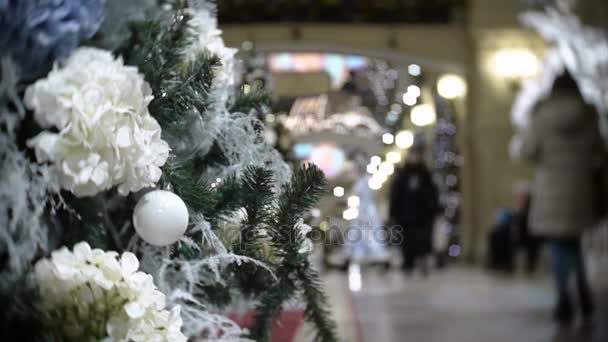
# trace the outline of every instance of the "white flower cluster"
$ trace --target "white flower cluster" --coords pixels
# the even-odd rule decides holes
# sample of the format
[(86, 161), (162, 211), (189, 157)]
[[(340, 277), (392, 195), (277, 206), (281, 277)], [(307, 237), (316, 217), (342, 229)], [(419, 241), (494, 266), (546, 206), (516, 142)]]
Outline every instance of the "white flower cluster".
[(161, 139), (161, 129), (158, 123), (149, 113), (147, 107), (153, 97), (150, 87), (136, 67), (124, 65), (121, 58), (115, 59), (110, 52), (94, 48), (79, 48), (70, 57), (62, 68), (55, 67), (45, 79), (41, 79), (26, 89), (25, 104), (34, 111), (36, 121), (44, 128), (55, 128), (60, 132), (44, 131), (28, 142), (29, 146), (35, 148), (38, 161), (53, 161), (53, 170), (58, 176), (61, 186), (79, 196), (90, 196), (118, 185), (118, 191), (123, 195), (154, 185), (162, 174), (160, 168), (168, 159), (169, 145)]
[(179, 305), (170, 310), (165, 310), (165, 295), (156, 289), (151, 275), (138, 271), (139, 265), (138, 258), (133, 254), (125, 251), (119, 259), (117, 252), (106, 252), (100, 249), (92, 249), (85, 241), (75, 245), (73, 252), (64, 247), (52, 253), (51, 258), (39, 261), (35, 266), (35, 277), (42, 299), (41, 308), (48, 316), (51, 324), (55, 324), (65, 337), (70, 340), (89, 340), (94, 338), (109, 342), (128, 341), (141, 341), (178, 342), (187, 340), (181, 331), (182, 322)]

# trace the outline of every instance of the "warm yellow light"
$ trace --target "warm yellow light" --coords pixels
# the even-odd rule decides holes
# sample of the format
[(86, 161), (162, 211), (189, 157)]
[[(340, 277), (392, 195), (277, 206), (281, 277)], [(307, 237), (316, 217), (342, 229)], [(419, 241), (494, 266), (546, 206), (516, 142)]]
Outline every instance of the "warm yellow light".
[(407, 130), (403, 130), (399, 132), (398, 132), (395, 138), (395, 142), (397, 146), (398, 147), (402, 149), (407, 149), (411, 147), (413, 145), (414, 141), (414, 135), (411, 131)]
[(344, 211), (342, 216), (345, 220), (349, 221), (357, 218), (359, 214), (359, 210), (356, 208), (349, 208)]
[(378, 171), (380, 174), (388, 176), (394, 173), (394, 165), (388, 162), (384, 162), (380, 164)]
[(396, 164), (400, 162), (401, 160), (401, 155), (400, 153), (395, 151), (391, 151), (386, 154), (386, 159), (389, 163), (394, 164)]
[(358, 207), (360, 204), (360, 199), (358, 196), (352, 195), (354, 196), (350, 196), (347, 200), (347, 203), (349, 207)]
[(426, 126), (434, 123), (436, 119), (436, 115), (434, 110), (432, 106), (428, 104), (423, 104), (413, 107), (412, 109), (410, 117), (413, 124), (417, 126)]
[(467, 87), (466, 82), (461, 76), (453, 74), (446, 74), (441, 77), (438, 81), (437, 86), (437, 90), (439, 95), (447, 99), (453, 99), (464, 96), (466, 93)]
[(409, 85), (407, 89), (407, 93), (417, 98), (418, 97), (421, 95), (421, 89), (419, 86), (415, 85)]
[(373, 165), (377, 166), (378, 165), (382, 162), (382, 160), (380, 156), (375, 155), (370, 158), (370, 164)]
[(328, 227), (329, 229), (329, 225), (326, 220), (320, 222), (319, 227), (321, 231), (327, 231)]
[(403, 103), (409, 106), (412, 106), (416, 105), (417, 101), (417, 97), (410, 93), (405, 93), (403, 96)]
[(389, 133), (385, 133), (384, 135), (383, 133), (382, 139), (383, 143), (389, 145), (393, 143), (394, 142), (394, 138), (393, 134)]
[(333, 189), (333, 193), (335, 197), (340, 197), (344, 196), (345, 191), (343, 187), (339, 186), (338, 186)]
[(540, 67), (539, 61), (535, 54), (525, 49), (506, 49), (498, 51), (494, 57), (493, 64), (496, 73), (500, 76), (507, 78), (530, 78), (534, 77), (538, 74)]
[(374, 175), (374, 177), (381, 183), (383, 183), (387, 181), (388, 177), (388, 175), (384, 173), (380, 172), (379, 172)]
[(381, 181), (381, 179), (375, 176), (372, 176), (368, 182), (368, 184), (369, 188), (373, 190), (378, 190), (382, 187), (383, 181)]
[(373, 174), (377, 172), (378, 166), (379, 165), (372, 164), (368, 164), (367, 167), (367, 171), (369, 174)]

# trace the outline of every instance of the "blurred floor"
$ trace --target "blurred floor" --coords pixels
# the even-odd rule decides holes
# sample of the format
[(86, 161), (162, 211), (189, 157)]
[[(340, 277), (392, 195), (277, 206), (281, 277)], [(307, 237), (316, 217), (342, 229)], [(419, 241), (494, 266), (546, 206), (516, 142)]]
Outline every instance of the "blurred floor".
[[(549, 280), (545, 275), (531, 278), (521, 276), (511, 277), (488, 274), (476, 269), (454, 268), (432, 274), (427, 280), (417, 276), (406, 276), (396, 270), (385, 272), (379, 269), (363, 268), (361, 272), (361, 290), (349, 291), (349, 275), (344, 272), (329, 272), (324, 274), (324, 279), (341, 335), (344, 340), (353, 342), (380, 341), (470, 342), (483, 341), (499, 342), (526, 341), (608, 341), (608, 321), (606, 292), (596, 293), (603, 303), (598, 303), (598, 313), (595, 326), (591, 332), (582, 333), (576, 323), (568, 330), (558, 331), (551, 319), (553, 304), (553, 294)], [(358, 287), (356, 273), (354, 279), (351, 271), (351, 286)]]

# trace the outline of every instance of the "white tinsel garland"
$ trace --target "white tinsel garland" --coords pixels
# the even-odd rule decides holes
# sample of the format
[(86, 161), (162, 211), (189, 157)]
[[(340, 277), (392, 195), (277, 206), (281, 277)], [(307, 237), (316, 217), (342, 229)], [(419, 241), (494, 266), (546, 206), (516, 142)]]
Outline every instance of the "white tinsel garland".
[(60, 132), (44, 131), (28, 142), (29, 146), (35, 148), (38, 161), (50, 161), (62, 187), (73, 192), (76, 196), (91, 196), (117, 185), (119, 193), (123, 195), (154, 185), (162, 174), (160, 168), (167, 160), (169, 148), (166, 142), (162, 140), (160, 126), (149, 113), (147, 107), (153, 97), (149, 86), (135, 67), (125, 66), (120, 58), (115, 59), (109, 51), (92, 48), (80, 48), (74, 52), (61, 68), (56, 66), (47, 76), (26, 89), (25, 104), (34, 111), (36, 121), (44, 128), (56, 128)]

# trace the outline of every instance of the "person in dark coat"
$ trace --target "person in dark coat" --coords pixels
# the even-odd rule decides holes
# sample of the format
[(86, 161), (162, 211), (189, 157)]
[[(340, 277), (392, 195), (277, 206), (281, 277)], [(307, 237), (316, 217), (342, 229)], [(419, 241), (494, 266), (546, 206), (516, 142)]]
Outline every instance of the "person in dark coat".
[(542, 245), (542, 238), (530, 232), (529, 221), (529, 215), (531, 203), (531, 196), (528, 184), (523, 182), (518, 184), (515, 190), (516, 204), (513, 221), (513, 231), (516, 243), (524, 250), (526, 258), (526, 272), (529, 274), (533, 274), (537, 267), (540, 254), (540, 249)]
[(567, 72), (556, 79), (550, 96), (538, 105), (532, 119), (532, 124), (521, 136), (519, 155), (537, 164), (532, 191), (532, 200), (530, 210), (530, 231), (547, 239), (551, 253), (551, 263), (557, 291), (557, 302), (554, 316), (560, 323), (570, 323), (574, 314), (572, 296), (569, 287), (570, 276), (575, 276), (578, 289), (578, 302), (584, 318), (588, 322), (593, 312), (593, 303), (585, 269), (580, 239), (585, 229), (590, 228), (596, 224), (598, 219), (594, 210), (594, 188), (593, 179), (594, 169), (605, 156), (605, 150), (600, 138), (597, 114), (594, 109), (585, 104), (574, 79)]
[(500, 208), (497, 212), (495, 222), (489, 231), (488, 240), (489, 246), (488, 261), (488, 265), (492, 270), (508, 272), (513, 272), (514, 268), (513, 242), (512, 235), (512, 227), (514, 219), (514, 211), (508, 208)]
[(431, 173), (423, 161), (421, 147), (414, 146), (409, 152), (404, 166), (396, 172), (396, 176), (391, 188), (390, 201), (390, 217), (393, 224), (402, 227), (404, 233), (401, 247), (404, 259), (403, 270), (412, 271), (417, 261), (421, 262), (422, 270), (426, 275), (426, 256), (432, 252), (432, 229), (434, 221), (439, 209), (437, 189), (432, 179)]

